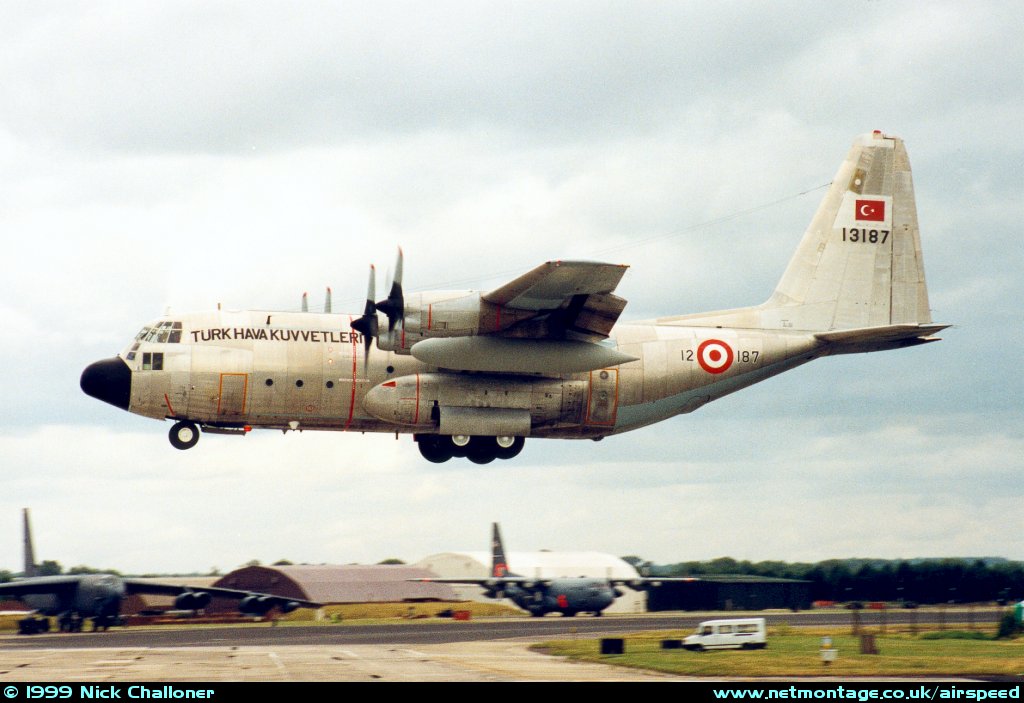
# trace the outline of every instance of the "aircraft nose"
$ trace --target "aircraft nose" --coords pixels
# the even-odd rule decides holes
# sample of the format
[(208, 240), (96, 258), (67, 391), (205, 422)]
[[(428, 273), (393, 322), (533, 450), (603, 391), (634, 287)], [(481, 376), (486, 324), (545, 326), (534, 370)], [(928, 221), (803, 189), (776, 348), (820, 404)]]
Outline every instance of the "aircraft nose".
[(82, 389), (86, 394), (122, 409), (127, 410), (129, 405), (131, 386), (131, 370), (123, 360), (117, 357), (95, 362), (86, 367), (81, 376), (80, 383)]

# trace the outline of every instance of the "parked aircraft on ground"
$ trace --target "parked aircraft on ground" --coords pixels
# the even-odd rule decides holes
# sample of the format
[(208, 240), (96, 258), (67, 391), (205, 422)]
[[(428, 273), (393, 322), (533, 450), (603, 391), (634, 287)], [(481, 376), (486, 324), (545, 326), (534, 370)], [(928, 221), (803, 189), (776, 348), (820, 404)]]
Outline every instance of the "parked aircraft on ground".
[(509, 569), (498, 523), (492, 523), (492, 562), (490, 576), (483, 578), (421, 578), (414, 581), (456, 584), (474, 584), (484, 588), (486, 597), (496, 599), (509, 598), (519, 607), (538, 617), (554, 611), (570, 618), (581, 612), (590, 612), (599, 617), (623, 592), (617, 586), (627, 586), (635, 590), (645, 590), (669, 582), (692, 582), (695, 578), (607, 578), (582, 576), (550, 578), (524, 576), (512, 573)]
[(88, 365), (80, 378), (83, 392), (130, 412), (173, 422), (169, 441), (180, 450), (195, 446), (200, 432), (243, 435), (254, 428), (411, 433), (425, 459), (438, 463), (462, 455), (479, 464), (518, 455), (526, 437), (600, 439), (693, 411), (711, 401), (823, 356), (897, 349), (937, 341), (933, 335), (949, 325), (934, 324), (930, 314), (910, 165), (902, 140), (876, 131), (856, 138), (771, 298), (757, 306), (614, 325), (627, 302), (613, 293), (627, 267), (587, 261), (550, 261), (492, 291), (447, 291), (403, 294), (401, 251), (388, 297), (375, 303), (373, 266), (363, 315), (304, 312), (222, 311), (165, 316), (148, 323), (120, 355)]
[(239, 612), (250, 615), (264, 615), (275, 607), (286, 613), (301, 607), (320, 607), (319, 603), (265, 594), (215, 587), (195, 587), (174, 585), (104, 573), (40, 576), (35, 562), (28, 513), (28, 509), (23, 510), (24, 525), (24, 578), (0, 584), (0, 600), (17, 598), (43, 617), (28, 617), (18, 622), (21, 634), (33, 634), (50, 631), (49, 616), (56, 616), (61, 632), (79, 632), (86, 619), (92, 618), (94, 631), (105, 630), (118, 622), (122, 600), (136, 593), (175, 595), (175, 608), (181, 610), (197, 610), (205, 608), (214, 596), (238, 600)]

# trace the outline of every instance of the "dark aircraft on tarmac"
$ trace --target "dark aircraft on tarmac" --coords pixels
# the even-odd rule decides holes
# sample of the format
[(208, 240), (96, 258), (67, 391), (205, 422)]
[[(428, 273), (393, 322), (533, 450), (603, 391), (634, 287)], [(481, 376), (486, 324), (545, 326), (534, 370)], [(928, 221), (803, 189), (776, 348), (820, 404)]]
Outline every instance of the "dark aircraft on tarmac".
[(413, 579), (419, 581), (458, 584), (475, 584), (484, 588), (486, 597), (496, 599), (509, 598), (518, 606), (537, 618), (554, 611), (570, 618), (580, 612), (589, 612), (599, 617), (623, 592), (617, 586), (625, 585), (635, 590), (645, 590), (669, 582), (687, 582), (695, 580), (691, 578), (653, 578), (641, 577), (631, 578), (571, 577), (545, 578), (520, 576), (509, 571), (498, 523), (492, 523), (492, 565), (490, 575), (485, 578), (433, 578)]
[(106, 630), (120, 621), (121, 602), (133, 593), (175, 595), (175, 608), (181, 610), (201, 610), (209, 604), (213, 596), (236, 599), (240, 613), (248, 615), (264, 615), (276, 607), (286, 614), (300, 607), (320, 607), (319, 603), (282, 597), (268, 594), (213, 587), (189, 587), (124, 577), (107, 573), (68, 575), (40, 576), (35, 561), (28, 512), (24, 509), (24, 577), (0, 585), (0, 599), (17, 599), (30, 607), (38, 614), (19, 621), (19, 633), (36, 634), (50, 631), (49, 616), (56, 616), (61, 632), (81, 632), (84, 621), (91, 618), (94, 631)]

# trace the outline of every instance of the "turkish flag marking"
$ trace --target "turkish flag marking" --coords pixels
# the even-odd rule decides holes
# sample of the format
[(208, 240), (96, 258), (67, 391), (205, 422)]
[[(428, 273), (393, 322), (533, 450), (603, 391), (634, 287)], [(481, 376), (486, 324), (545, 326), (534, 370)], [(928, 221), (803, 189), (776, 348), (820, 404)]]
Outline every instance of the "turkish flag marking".
[(854, 219), (868, 221), (885, 221), (885, 202), (874, 200), (855, 200), (855, 207), (856, 213)]

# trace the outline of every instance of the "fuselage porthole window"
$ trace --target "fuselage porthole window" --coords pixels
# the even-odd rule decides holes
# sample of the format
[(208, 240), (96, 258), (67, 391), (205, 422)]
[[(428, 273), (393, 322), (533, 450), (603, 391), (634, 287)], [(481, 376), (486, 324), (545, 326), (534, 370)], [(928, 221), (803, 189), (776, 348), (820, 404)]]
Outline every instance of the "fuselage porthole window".
[(333, 381), (328, 381), (326, 382), (326, 386), (328, 389), (332, 389), (334, 386), (334, 385)]
[(304, 384), (302, 380), (301, 379), (296, 381), (295, 385), (299, 388), (303, 387)]
[(267, 378), (265, 382), (265, 385), (269, 387), (273, 385), (273, 379)]

